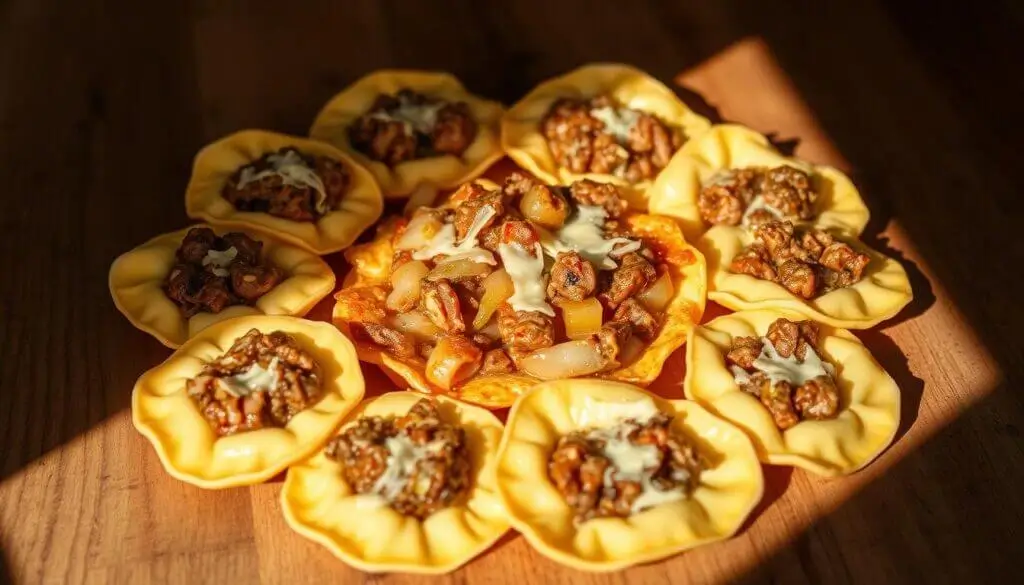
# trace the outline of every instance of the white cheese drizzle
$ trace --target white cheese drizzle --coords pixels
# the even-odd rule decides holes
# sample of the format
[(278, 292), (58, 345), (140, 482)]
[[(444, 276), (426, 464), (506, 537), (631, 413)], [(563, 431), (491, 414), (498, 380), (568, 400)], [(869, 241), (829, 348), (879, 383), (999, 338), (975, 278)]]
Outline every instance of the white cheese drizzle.
[[(773, 384), (782, 381), (786, 382), (795, 388), (821, 376), (835, 377), (835, 369), (833, 365), (822, 360), (811, 346), (807, 344), (805, 358), (801, 360), (794, 354), (787, 358), (780, 356), (774, 346), (768, 338), (762, 337), (763, 348), (760, 354), (753, 362), (754, 369), (764, 373)], [(750, 374), (742, 368), (734, 365), (729, 367), (737, 384), (742, 385), (750, 381)]]
[(370, 118), (390, 122), (399, 122), (403, 124), (406, 135), (411, 135), (414, 131), (426, 134), (431, 134), (437, 122), (437, 114), (446, 104), (442, 102), (422, 104), (414, 104), (403, 101), (398, 108), (390, 111), (379, 111), (371, 114)]
[(444, 447), (444, 441), (432, 441), (422, 445), (415, 443), (404, 432), (386, 439), (385, 446), (388, 451), (387, 465), (384, 471), (374, 484), (371, 492), (378, 494), (387, 500), (392, 501), (403, 492), (410, 478), (415, 475), (418, 464), (432, 454), (440, 452)]
[(412, 257), (416, 260), (428, 260), (439, 255), (470, 259), (476, 262), (493, 265), (497, 263), (489, 250), (478, 247), (478, 235), (485, 225), (495, 214), (495, 210), (490, 207), (483, 207), (476, 215), (464, 239), (457, 244), (455, 243), (456, 235), (455, 225), (446, 222), (419, 250), (413, 252)]
[(547, 279), (543, 273), (544, 267), (543, 249), (539, 243), (535, 244), (533, 254), (517, 244), (503, 244), (498, 245), (498, 253), (501, 258), (504, 268), (513, 282), (514, 294), (507, 300), (515, 311), (534, 311), (553, 317), (555, 314), (553, 309), (546, 301), (546, 287)]
[(241, 189), (250, 183), (271, 176), (280, 176), (282, 184), (302, 188), (313, 188), (317, 193), (316, 210), (320, 213), (326, 213), (326, 189), (323, 182), (315, 170), (308, 166), (305, 160), (295, 150), (287, 150), (284, 154), (276, 153), (267, 156), (271, 167), (257, 173), (251, 165), (243, 168), (240, 174), (237, 187)]
[(626, 108), (617, 108), (607, 106), (590, 110), (590, 115), (604, 124), (604, 131), (616, 138), (619, 143), (624, 143), (628, 141), (629, 135), (632, 128), (639, 119), (640, 115), (638, 111)]
[(600, 206), (578, 205), (575, 212), (561, 228), (553, 234), (542, 233), (542, 246), (549, 256), (556, 257), (559, 252), (576, 251), (599, 269), (608, 270), (616, 268), (618, 264), (611, 258), (639, 250), (641, 242), (621, 237), (606, 238), (603, 229), (607, 214), (606, 210)]
[(227, 378), (217, 378), (225, 390), (236, 396), (247, 396), (255, 392), (271, 390), (276, 384), (278, 379), (278, 358), (274, 356), (267, 368), (263, 368), (259, 363), (254, 363), (243, 372)]
[(238, 250), (232, 246), (223, 251), (209, 250), (203, 258), (201, 262), (204, 267), (213, 266), (210, 271), (215, 275), (221, 277), (228, 276), (229, 272), (226, 269), (238, 254)]
[(741, 226), (745, 228), (751, 227), (750, 221), (753, 214), (758, 211), (763, 210), (768, 211), (775, 219), (784, 219), (784, 213), (766, 203), (763, 195), (757, 195), (749, 204), (743, 214), (741, 221)]

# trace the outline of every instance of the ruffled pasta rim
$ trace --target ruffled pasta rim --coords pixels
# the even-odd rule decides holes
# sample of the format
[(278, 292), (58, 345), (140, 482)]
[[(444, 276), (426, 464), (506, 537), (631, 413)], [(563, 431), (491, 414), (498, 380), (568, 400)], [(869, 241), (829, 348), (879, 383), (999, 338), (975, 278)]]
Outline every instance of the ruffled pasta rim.
[[(371, 172), (387, 198), (406, 198), (422, 183), (430, 184), (439, 189), (453, 188), (480, 175), (504, 155), (500, 144), (499, 123), (505, 109), (500, 103), (484, 99), (469, 92), (456, 77), (448, 73), (429, 71), (401, 70), (382, 70), (365, 76), (331, 98), (317, 115), (309, 133), (312, 138), (332, 144), (356, 160)], [(462, 101), (468, 105), (478, 126), (477, 135), (461, 157), (450, 155), (407, 161), (390, 168), (383, 163), (370, 159), (350, 145), (347, 130), (351, 123), (370, 109), (379, 94), (392, 94), (404, 88), (449, 101)]]
[[(185, 194), (186, 210), (189, 216), (216, 225), (247, 228), (272, 235), (321, 255), (338, 251), (351, 245), (361, 233), (377, 221), (383, 211), (383, 200), (380, 189), (370, 172), (351, 157), (330, 145), (319, 141), (261, 130), (242, 130), (203, 147), (195, 157), (192, 174)], [(307, 154), (327, 157), (342, 162), (350, 172), (351, 181), (338, 206), (315, 222), (297, 222), (262, 212), (240, 211), (220, 195), (224, 185), (239, 168), (284, 147), (293, 147)]]
[(744, 229), (731, 226), (716, 226), (708, 230), (695, 244), (704, 254), (708, 268), (708, 298), (728, 308), (735, 310), (779, 309), (794, 311), (810, 318), (833, 326), (854, 329), (867, 329), (895, 316), (913, 299), (913, 292), (905, 270), (899, 262), (876, 251), (853, 237), (833, 233), (837, 240), (845, 242), (855, 249), (870, 256), (871, 260), (861, 280), (852, 286), (835, 290), (811, 300), (805, 300), (791, 293), (779, 284), (744, 274), (733, 273), (728, 268), (732, 260), (754, 238)]
[[(450, 572), (483, 553), (510, 528), (497, 492), (493, 466), (504, 425), (488, 410), (438, 396), (442, 418), (455, 419), (465, 427), (474, 462), (474, 482), (467, 500), (462, 504), (444, 509), (423, 520), (405, 516), (386, 506), (360, 508), (359, 499), (367, 497), (353, 494), (342, 478), (340, 464), (330, 460), (321, 451), (290, 469), (281, 493), (281, 502), (287, 523), (296, 532), (324, 546), (346, 563), (363, 571), (437, 574)], [(345, 428), (362, 415), (402, 415), (424, 395), (414, 392), (391, 392), (364, 402), (347, 417), (341, 428)], [(439, 559), (431, 556), (454, 544), (455, 549)], [(341, 523), (353, 529), (347, 533), (338, 528)], [(369, 556), (366, 551), (375, 541), (376, 549)], [(371, 543), (370, 532), (379, 537)], [(347, 509), (351, 513), (341, 514), (341, 508)], [(401, 556), (395, 552), (405, 546)]]
[[(589, 571), (611, 571), (668, 557), (694, 547), (725, 539), (737, 532), (763, 495), (763, 474), (751, 441), (742, 430), (689, 400), (666, 400), (631, 385), (603, 380), (561, 380), (537, 385), (512, 407), (498, 456), (497, 473), (499, 490), (513, 525), (539, 553), (572, 568)], [(672, 425), (698, 441), (698, 448), (713, 461), (711, 468), (703, 471), (698, 486), (686, 500), (659, 505), (625, 519), (617, 518), (594, 519), (574, 528), (571, 511), (547, 476), (547, 462), (559, 436), (581, 427), (580, 414), (587, 411), (588, 402), (631, 402), (651, 399), (659, 410), (677, 415)]]
[(656, 114), (664, 121), (682, 130), (688, 142), (711, 127), (710, 121), (691, 110), (669, 87), (639, 69), (624, 64), (596, 63), (580, 67), (560, 76), (542, 82), (508, 110), (502, 120), (501, 138), (505, 153), (523, 168), (550, 184), (567, 184), (583, 178), (612, 183), (628, 188), (631, 204), (637, 209), (643, 209), (644, 193), (653, 183), (650, 179), (633, 184), (613, 175), (592, 173), (575, 174), (557, 165), (539, 128), (541, 121), (557, 98), (568, 97), (590, 98), (607, 92), (623, 105)]
[(852, 235), (861, 235), (869, 220), (870, 213), (854, 184), (844, 173), (830, 166), (816, 165), (794, 158), (784, 156), (771, 145), (766, 137), (749, 128), (734, 124), (714, 125), (709, 131), (685, 144), (662, 171), (648, 192), (650, 212), (678, 218), (688, 239), (697, 239), (708, 227), (700, 216), (697, 202), (703, 183), (720, 170), (753, 166), (792, 166), (810, 174), (820, 195), (815, 205), (817, 213), (815, 218), (805, 223), (824, 229), (839, 230)]
[(803, 421), (784, 431), (778, 429), (767, 409), (754, 397), (742, 391), (727, 368), (725, 357), (735, 336), (764, 336), (773, 320), (783, 317), (798, 321), (806, 318), (796, 313), (772, 310), (738, 312), (721, 317), (694, 329), (687, 345), (685, 395), (744, 429), (751, 438), (760, 457), (766, 463), (799, 467), (823, 476), (837, 476), (851, 473), (867, 465), (890, 445), (898, 428), (900, 417), (900, 390), (895, 382), (875, 360), (868, 349), (850, 331), (826, 326), (821, 329), (822, 352), (837, 369), (837, 383), (842, 397), (840, 414), (835, 420)]
[[(354, 408), (364, 395), (364, 381), (354, 347), (332, 324), (291, 317), (262, 315), (240, 317), (218, 323), (204, 330), (184, 344), (166, 361), (144, 373), (137, 381), (132, 394), (132, 415), (135, 428), (152, 443), (165, 470), (175, 478), (202, 488), (213, 489), (256, 484), (272, 478), (290, 465), (307, 457), (320, 448), (349, 411)], [(198, 374), (205, 362), (225, 353), (235, 340), (254, 327), (264, 333), (280, 330), (292, 335), (305, 350), (312, 354), (321, 366), (325, 395), (318, 403), (294, 416), (284, 428), (266, 428), (218, 438), (186, 393), (186, 380)]]
[[(676, 224), (668, 218), (633, 213), (626, 218), (631, 230), (645, 237), (670, 244), (666, 258), (675, 288), (675, 295), (666, 310), (667, 318), (658, 335), (632, 364), (599, 377), (647, 386), (657, 378), (670, 355), (684, 344), (690, 330), (699, 322), (704, 312), (706, 297), (706, 268), (703, 254), (686, 242)], [(494, 409), (510, 407), (516, 398), (540, 380), (521, 374), (478, 376), (448, 391), (432, 385), (426, 378), (423, 363), (395, 358), (369, 344), (355, 342), (362, 360), (379, 366), (403, 379), (410, 388), (426, 394), (446, 394), (464, 401)], [(343, 281), (341, 290), (385, 284), (389, 277), (393, 251), (390, 239), (394, 229), (394, 220), (390, 218), (382, 223), (373, 241), (347, 249), (345, 255), (352, 269)], [(349, 331), (336, 302), (333, 314), (334, 323), (344, 331)]]
[(218, 313), (200, 313), (186, 320), (176, 304), (167, 296), (162, 287), (175, 262), (177, 249), (190, 229), (208, 227), (220, 236), (228, 232), (245, 230), (199, 224), (174, 232), (158, 236), (120, 256), (112, 263), (108, 277), (108, 286), (115, 306), (135, 327), (151, 335), (167, 347), (176, 348), (203, 329), (221, 321), (247, 315), (272, 315), (303, 316), (318, 302), (334, 290), (336, 280), (333, 271), (320, 257), (309, 251), (280, 241), (263, 233), (247, 233), (262, 242), (264, 257), (284, 272), (285, 278), (269, 292), (258, 299), (254, 306), (241, 305), (229, 307)]

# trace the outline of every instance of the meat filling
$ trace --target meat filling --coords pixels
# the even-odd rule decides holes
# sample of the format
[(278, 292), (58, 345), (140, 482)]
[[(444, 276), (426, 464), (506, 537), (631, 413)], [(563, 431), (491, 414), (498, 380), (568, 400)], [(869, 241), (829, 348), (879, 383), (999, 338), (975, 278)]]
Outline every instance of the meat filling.
[(434, 513), (457, 503), (465, 496), (471, 485), (471, 464), (465, 429), (441, 420), (436, 401), (425, 398), (417, 402), (404, 417), (363, 416), (328, 443), (325, 449), (326, 457), (341, 464), (344, 481), (358, 494), (373, 494), (381, 496), (396, 512), (422, 520)]
[(716, 174), (709, 179), (698, 196), (698, 208), (703, 220), (711, 225), (741, 225), (754, 227), (773, 220), (784, 219), (795, 221), (812, 219), (815, 214), (814, 205), (818, 197), (809, 174), (799, 169), (784, 164), (773, 168), (761, 167), (749, 167), (725, 170)]
[(770, 413), (777, 427), (782, 430), (790, 428), (802, 420), (822, 420), (835, 418), (839, 414), (840, 398), (834, 376), (835, 368), (820, 357), (818, 325), (810, 321), (794, 322), (781, 317), (771, 324), (765, 337), (735, 337), (726, 359), (740, 388), (760, 400)]
[(578, 376), (607, 371), (629, 364), (661, 329), (673, 285), (658, 280), (668, 267), (658, 252), (630, 230), (618, 187), (583, 180), (566, 187), (547, 186), (516, 173), (501, 188), (487, 188), (480, 184), (463, 185), (441, 208), (418, 210), (391, 239), (395, 249), (386, 284), (345, 289), (337, 294), (336, 316), (347, 323), (356, 341), (425, 369), (426, 379), (446, 390), (476, 375), (522, 372), (543, 379)]
[(829, 233), (821, 230), (796, 228), (789, 221), (771, 221), (758, 226), (754, 231), (755, 241), (734, 257), (730, 265), (731, 271), (778, 283), (794, 294), (806, 299), (812, 299), (832, 291), (854, 285), (862, 279), (871, 257), (855, 250), (847, 244), (834, 239)]
[(320, 365), (289, 334), (279, 331), (264, 334), (254, 328), (234, 342), (227, 352), (205, 365), (199, 374), (186, 383), (186, 392), (219, 437), (269, 427), (284, 427), (295, 415), (317, 403), (323, 395)]
[(577, 523), (600, 517), (626, 517), (654, 506), (688, 497), (698, 483), (703, 464), (697, 449), (683, 436), (671, 427), (672, 417), (659, 413), (643, 423), (630, 418), (614, 427), (576, 431), (560, 438), (548, 464), (549, 477), (572, 510)]
[(634, 183), (653, 178), (665, 166), (684, 141), (682, 132), (669, 126), (652, 114), (617, 104), (611, 97), (603, 95), (590, 99), (563, 98), (556, 101), (541, 122), (541, 130), (557, 164), (576, 174), (592, 173), (611, 174)]
[(477, 125), (467, 104), (463, 102), (448, 102), (430, 97), (407, 89), (401, 89), (394, 95), (379, 95), (369, 111), (355, 120), (349, 128), (349, 138), (354, 148), (373, 160), (392, 166), (411, 160), (446, 155), (461, 156), (474, 140), (477, 132)]
[(251, 164), (242, 167), (226, 182), (221, 195), (240, 211), (263, 212), (292, 221), (313, 222), (338, 207), (351, 181), (349, 170), (339, 161), (321, 156), (306, 155), (293, 148), (284, 148), (277, 152), (265, 155)]
[(176, 261), (164, 283), (164, 290), (168, 297), (178, 305), (185, 317), (189, 318), (201, 312), (217, 313), (230, 306), (237, 305), (251, 305), (277, 285), (285, 277), (280, 270), (261, 257), (262, 243), (242, 233), (232, 232), (219, 237), (210, 228), (192, 228), (186, 235), (176, 253)]

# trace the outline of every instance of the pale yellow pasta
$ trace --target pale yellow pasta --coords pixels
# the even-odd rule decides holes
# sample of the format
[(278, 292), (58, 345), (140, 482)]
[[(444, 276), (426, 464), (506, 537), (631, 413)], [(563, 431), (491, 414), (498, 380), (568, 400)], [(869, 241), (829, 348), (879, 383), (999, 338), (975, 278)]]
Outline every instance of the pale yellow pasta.
[[(347, 413), (358, 404), (364, 394), (364, 381), (353, 344), (330, 324), (280, 316), (247, 316), (223, 321), (204, 330), (184, 344), (166, 361), (143, 374), (136, 383), (132, 396), (133, 424), (153, 445), (161, 462), (170, 475), (201, 488), (222, 488), (260, 483), (276, 475), (292, 464), (309, 456), (322, 446)], [(199, 374), (206, 363), (225, 353), (237, 339), (254, 328), (264, 333), (282, 331), (292, 336), (320, 365), (324, 397), (309, 408), (298, 413), (283, 428), (266, 428), (218, 437), (185, 391), (187, 381)]]
[(847, 243), (856, 250), (871, 257), (861, 280), (851, 286), (837, 289), (809, 300), (798, 297), (779, 284), (752, 276), (733, 272), (729, 268), (732, 261), (754, 238), (746, 229), (730, 226), (715, 226), (707, 231), (696, 243), (706, 258), (708, 270), (708, 298), (732, 310), (781, 309), (795, 311), (815, 320), (835, 326), (853, 329), (867, 329), (898, 314), (913, 298), (912, 290), (905, 270), (900, 263), (877, 252), (851, 237), (837, 235), (836, 239)]
[(823, 355), (836, 369), (836, 383), (840, 393), (840, 414), (831, 420), (805, 420), (784, 431), (779, 430), (767, 408), (755, 397), (741, 390), (727, 366), (725, 359), (735, 337), (765, 335), (770, 324), (781, 316), (797, 322), (804, 319), (800, 314), (785, 311), (764, 310), (739, 312), (721, 317), (693, 330), (687, 345), (687, 372), (684, 384), (686, 396), (701, 403), (712, 411), (742, 427), (751, 436), (762, 462), (800, 467), (820, 475), (831, 476), (851, 473), (873, 461), (892, 441), (900, 421), (900, 391), (895, 382), (874, 359), (868, 349), (849, 331), (822, 325), (820, 338)]
[(787, 165), (808, 173), (819, 196), (814, 205), (815, 217), (805, 222), (823, 229), (839, 230), (852, 235), (859, 235), (867, 224), (870, 214), (854, 184), (840, 170), (824, 165), (814, 165), (802, 160), (783, 156), (760, 133), (740, 125), (723, 124), (713, 126), (709, 131), (686, 143), (671, 160), (648, 191), (649, 207), (652, 213), (667, 215), (678, 219), (687, 238), (695, 239), (710, 227), (701, 217), (697, 203), (703, 185), (715, 174), (723, 170)]
[[(547, 557), (574, 568), (591, 571), (610, 571), (660, 559), (700, 545), (728, 538), (737, 531), (763, 495), (763, 475), (750, 439), (737, 427), (703, 409), (697, 403), (685, 400), (664, 400), (637, 387), (617, 382), (598, 380), (563, 380), (539, 384), (519, 399), (511, 411), (498, 456), (497, 473), (499, 490), (515, 529), (521, 532), (532, 546)], [(548, 476), (548, 460), (561, 436), (585, 427), (598, 411), (611, 404), (651, 402), (661, 411), (674, 416), (672, 427), (694, 442), (711, 465), (701, 472), (699, 482), (688, 498), (655, 506), (625, 518), (595, 518), (576, 526), (573, 521), (573, 512)]]
[[(178, 306), (168, 297), (163, 288), (166, 278), (176, 262), (176, 252), (190, 228), (157, 237), (118, 257), (111, 266), (108, 278), (109, 289), (115, 305), (134, 326), (150, 334), (168, 347), (175, 348), (210, 325), (234, 317), (263, 314), (272, 315), (302, 316), (335, 288), (335, 275), (329, 266), (317, 255), (301, 248), (281, 242), (264, 234), (247, 234), (263, 243), (261, 257), (282, 271), (284, 277), (275, 287), (257, 300), (253, 306), (239, 305), (228, 307), (217, 313), (201, 312), (189, 318), (185, 317)], [(198, 225), (192, 227), (209, 227), (220, 236), (235, 229)]]
[[(282, 506), (287, 523), (300, 534), (324, 546), (346, 563), (363, 571), (437, 574), (452, 571), (482, 553), (509, 529), (505, 511), (496, 492), (494, 462), (503, 429), (501, 422), (489, 411), (443, 397), (438, 397), (440, 413), (445, 422), (461, 425), (465, 430), (472, 466), (471, 488), (463, 501), (434, 513), (423, 520), (400, 514), (374, 495), (357, 495), (343, 478), (340, 464), (326, 457), (322, 449), (305, 462), (291, 467), (281, 493)], [(361, 416), (403, 416), (423, 395), (413, 392), (393, 392), (366, 401), (347, 417), (342, 429), (352, 425)]]
[[(370, 172), (351, 157), (328, 144), (314, 140), (259, 130), (248, 130), (235, 133), (204, 147), (196, 156), (191, 177), (186, 192), (186, 209), (188, 216), (226, 227), (242, 227), (274, 235), (286, 241), (319, 254), (326, 254), (344, 249), (379, 218), (383, 209), (381, 191)], [(294, 148), (307, 155), (326, 157), (341, 162), (349, 172), (350, 181), (336, 209), (331, 210), (316, 221), (296, 221), (260, 212), (239, 210), (222, 195), (222, 190), (230, 178), (242, 167), (286, 147)]]
[(549, 184), (569, 184), (577, 180), (587, 178), (603, 182), (610, 182), (625, 187), (632, 207), (637, 210), (646, 209), (644, 193), (653, 183), (648, 179), (635, 184), (610, 174), (576, 174), (557, 164), (541, 131), (541, 123), (554, 103), (561, 98), (589, 99), (603, 94), (610, 96), (622, 106), (656, 115), (662, 121), (684, 133), (686, 139), (692, 139), (708, 129), (710, 122), (690, 109), (670, 88), (636, 68), (620, 64), (590, 64), (543, 82), (507, 111), (502, 121), (502, 144), (507, 154), (519, 165)]
[[(448, 73), (406, 70), (381, 70), (363, 77), (330, 99), (317, 116), (310, 130), (311, 137), (331, 144), (344, 151), (371, 171), (387, 198), (408, 197), (419, 185), (432, 186), (438, 189), (448, 189), (475, 178), (503, 156), (499, 134), (499, 122), (504, 110), (501, 104), (469, 93), (458, 79)], [(370, 159), (351, 145), (348, 130), (354, 121), (369, 111), (379, 94), (393, 95), (402, 89), (409, 89), (430, 97), (452, 102), (466, 102), (477, 125), (477, 132), (473, 141), (461, 156), (448, 155), (431, 157), (401, 162), (392, 168), (381, 162)]]

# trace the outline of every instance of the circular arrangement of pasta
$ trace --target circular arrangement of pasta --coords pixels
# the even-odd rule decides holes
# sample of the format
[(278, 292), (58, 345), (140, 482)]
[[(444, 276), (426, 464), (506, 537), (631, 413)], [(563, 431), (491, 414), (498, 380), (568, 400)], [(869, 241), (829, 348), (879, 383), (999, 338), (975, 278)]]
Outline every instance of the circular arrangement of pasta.
[[(870, 214), (855, 184), (840, 170), (781, 154), (765, 137), (741, 124), (714, 124), (693, 112), (668, 86), (629, 65), (589, 64), (540, 84), (507, 109), (442, 71), (386, 70), (368, 74), (328, 100), (305, 138), (264, 130), (242, 130), (211, 143), (197, 154), (183, 200), (187, 215), (205, 222), (153, 238), (113, 260), (107, 279), (113, 303), (132, 325), (175, 352), (140, 376), (132, 392), (132, 421), (170, 476), (205, 490), (249, 486), (284, 475), (279, 501), (288, 527), (364, 572), (448, 573), (472, 561), (513, 529), (545, 558), (581, 571), (617, 571), (731, 538), (747, 524), (764, 493), (763, 464), (793, 466), (824, 477), (844, 477), (872, 463), (893, 442), (900, 424), (900, 387), (854, 333), (894, 318), (914, 299), (905, 267), (860, 241)], [(395, 387), (366, 387), (363, 368), (381, 368)], [(730, 311), (710, 321), (704, 317), (708, 299)], [(681, 387), (686, 399), (669, 399), (652, 388)], [(519, 168), (491, 168), (506, 156)], [(685, 361), (685, 377), (664, 366)]]

